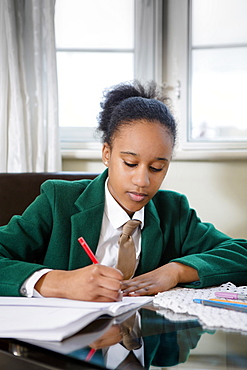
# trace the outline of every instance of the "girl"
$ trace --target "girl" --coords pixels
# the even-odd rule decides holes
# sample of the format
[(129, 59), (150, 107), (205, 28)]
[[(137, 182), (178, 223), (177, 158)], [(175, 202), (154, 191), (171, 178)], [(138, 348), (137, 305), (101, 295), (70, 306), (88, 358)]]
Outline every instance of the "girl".
[[(188, 204), (186, 197), (175, 192), (159, 190), (169, 168), (176, 139), (176, 124), (162, 97), (157, 95), (157, 90), (154, 84), (144, 87), (138, 83), (120, 85), (108, 91), (102, 104), (102, 111), (99, 117), (99, 129), (102, 133), (103, 144), (102, 159), (107, 169), (93, 181), (85, 180), (72, 182), (53, 180), (49, 180), (42, 185), (41, 194), (27, 209), (22, 216), (16, 216), (5, 226), (0, 229), (0, 264), (1, 270), (0, 295), (15, 295), (60, 297), (83, 300), (104, 301), (118, 301), (122, 295), (151, 295), (167, 290), (180, 284), (192, 287), (203, 287), (220, 284), (230, 281), (237, 285), (246, 284), (247, 248), (247, 240), (234, 240), (218, 231), (210, 224), (202, 223)], [(132, 238), (135, 245), (135, 267), (134, 278), (123, 281), (123, 274), (117, 267), (130, 264), (130, 260), (123, 258), (118, 261), (118, 240), (122, 233), (123, 225), (130, 219), (139, 220), (139, 225), (133, 232)], [(95, 254), (100, 264), (93, 265), (77, 241), (82, 235)]]

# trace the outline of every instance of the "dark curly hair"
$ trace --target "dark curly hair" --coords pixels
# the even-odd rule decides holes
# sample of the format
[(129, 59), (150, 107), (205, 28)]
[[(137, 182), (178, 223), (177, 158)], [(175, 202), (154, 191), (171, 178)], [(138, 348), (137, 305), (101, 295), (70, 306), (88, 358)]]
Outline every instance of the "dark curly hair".
[(143, 86), (139, 81), (135, 81), (132, 83), (123, 83), (112, 87), (104, 92), (104, 99), (101, 104), (102, 111), (99, 114), (98, 119), (99, 125), (97, 131), (102, 133), (102, 141), (109, 144), (111, 146), (113, 137), (122, 125), (130, 124), (134, 120), (146, 120), (155, 122), (165, 126), (172, 138), (173, 142), (173, 146), (175, 145), (177, 129), (175, 120), (164, 102), (169, 102), (169, 99), (163, 95), (161, 89), (159, 89), (156, 83), (152, 81)]

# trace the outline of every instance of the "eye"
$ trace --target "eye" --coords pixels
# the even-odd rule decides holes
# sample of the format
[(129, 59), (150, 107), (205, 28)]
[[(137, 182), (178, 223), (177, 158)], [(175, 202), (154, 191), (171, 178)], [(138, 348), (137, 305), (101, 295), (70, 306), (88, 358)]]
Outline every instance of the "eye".
[(154, 172), (161, 172), (163, 168), (157, 168), (150, 166), (150, 170)]
[(125, 161), (124, 160), (124, 164), (127, 166), (132, 168), (133, 167), (137, 166), (137, 165), (133, 163), (129, 163)]

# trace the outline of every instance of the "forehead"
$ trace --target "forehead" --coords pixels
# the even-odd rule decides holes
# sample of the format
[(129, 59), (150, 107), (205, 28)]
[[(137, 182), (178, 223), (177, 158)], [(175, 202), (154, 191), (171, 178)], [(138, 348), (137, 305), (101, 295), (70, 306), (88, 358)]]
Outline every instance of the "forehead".
[(133, 152), (137, 154), (145, 153), (147, 155), (153, 154), (159, 156), (163, 156), (165, 155), (170, 157), (172, 155), (173, 145), (173, 141), (172, 136), (168, 129), (163, 125), (157, 122), (144, 120), (136, 120), (125, 124), (125, 123), (121, 125), (115, 135), (112, 143), (112, 147), (121, 151), (129, 151)]

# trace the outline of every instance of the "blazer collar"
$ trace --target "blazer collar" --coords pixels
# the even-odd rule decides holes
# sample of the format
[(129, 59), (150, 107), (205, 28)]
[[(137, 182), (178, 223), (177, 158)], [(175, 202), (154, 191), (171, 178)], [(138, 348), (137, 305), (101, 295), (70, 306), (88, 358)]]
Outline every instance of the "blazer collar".
[(108, 176), (108, 169), (107, 169), (92, 181), (78, 198), (75, 203), (75, 204), (80, 211), (83, 211), (88, 210), (103, 203), (104, 205), (105, 195), (105, 182)]

